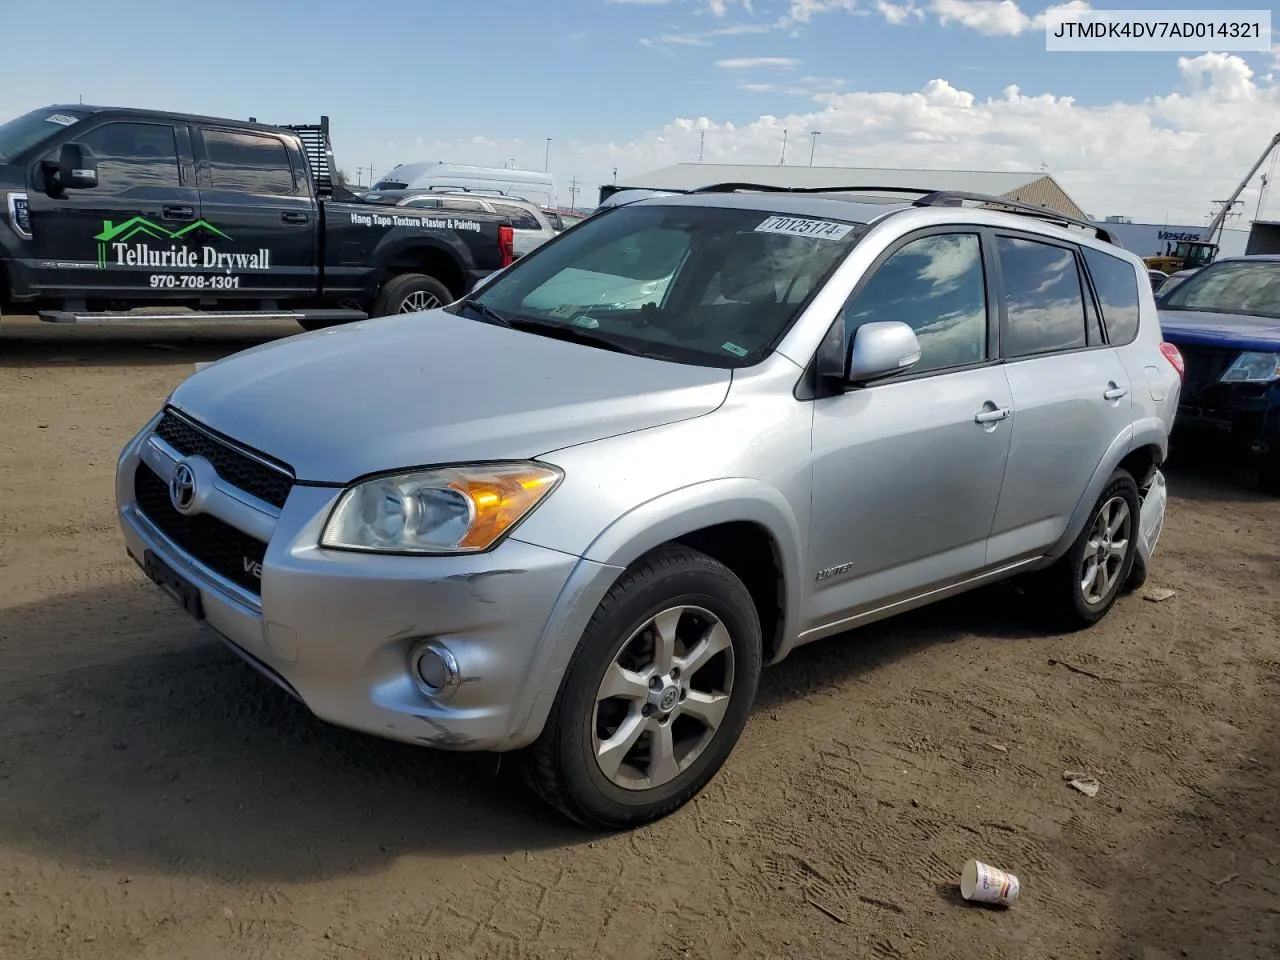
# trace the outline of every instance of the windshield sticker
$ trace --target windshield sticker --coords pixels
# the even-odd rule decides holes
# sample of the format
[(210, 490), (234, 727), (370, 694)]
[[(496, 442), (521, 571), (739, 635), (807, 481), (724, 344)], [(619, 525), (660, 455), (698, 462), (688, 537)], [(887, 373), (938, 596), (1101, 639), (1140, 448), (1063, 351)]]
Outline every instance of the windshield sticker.
[(749, 351), (735, 343), (727, 341), (721, 345), (721, 349), (726, 351), (740, 358), (748, 355)]
[(69, 126), (78, 122), (78, 118), (62, 114), (54, 114), (45, 118), (47, 122), (54, 123), (63, 126)]
[(853, 229), (853, 225), (830, 221), (815, 220), (774, 215), (767, 218), (755, 228), (754, 232), (762, 232), (814, 238), (836, 241), (842, 239)]

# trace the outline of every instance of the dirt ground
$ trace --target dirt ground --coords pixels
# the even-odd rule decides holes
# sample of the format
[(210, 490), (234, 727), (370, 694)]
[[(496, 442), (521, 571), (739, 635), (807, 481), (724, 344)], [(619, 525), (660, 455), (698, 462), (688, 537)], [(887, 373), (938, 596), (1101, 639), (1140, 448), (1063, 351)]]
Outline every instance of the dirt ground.
[[(113, 466), (119, 449), (197, 362), (295, 331), (292, 327), (53, 327), (7, 316), (0, 326), (0, 959), (14, 960), (597, 957), (1122, 958), (1275, 958), (1280, 952), (1280, 503), (1257, 495), (1247, 475), (1185, 457), (1169, 471), (1170, 515), (1150, 584), (1177, 591), (1163, 603), (1129, 595), (1091, 632), (1045, 636), (1014, 590), (999, 587), (806, 648), (764, 675), (757, 709), (727, 766), (698, 800), (663, 822), (625, 835), (592, 835), (566, 825), (530, 797), (499, 757), (437, 754), (346, 732), (320, 723), (185, 618), (126, 558), (113, 516)], [(1023, 895), (1008, 911), (976, 907), (958, 898), (959, 869), (972, 856), (1017, 872)], [(1102, 790), (1091, 799), (1064, 785), (1067, 769), (1097, 776)]]

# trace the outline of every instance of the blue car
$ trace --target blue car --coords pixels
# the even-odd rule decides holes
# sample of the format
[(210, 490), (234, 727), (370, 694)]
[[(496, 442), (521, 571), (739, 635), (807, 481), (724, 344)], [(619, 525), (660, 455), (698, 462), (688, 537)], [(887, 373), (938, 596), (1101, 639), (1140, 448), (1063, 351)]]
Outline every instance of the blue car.
[(1164, 339), (1177, 346), (1185, 362), (1183, 387), (1173, 436), (1212, 433), (1255, 459), (1261, 488), (1269, 494), (1280, 496), (1280, 255), (1256, 255), (1221, 259), (1205, 267), (1172, 289), (1158, 295), (1157, 302)]

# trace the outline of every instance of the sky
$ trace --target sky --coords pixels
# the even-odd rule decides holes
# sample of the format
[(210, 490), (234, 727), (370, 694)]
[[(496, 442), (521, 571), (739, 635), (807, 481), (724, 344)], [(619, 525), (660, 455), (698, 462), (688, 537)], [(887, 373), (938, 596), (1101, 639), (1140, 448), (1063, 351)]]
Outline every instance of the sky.
[[(1202, 224), (1248, 171), (1280, 124), (1280, 61), (1273, 53), (1175, 52), (1066, 53), (1045, 51), (1044, 0), (382, 0), (370, 8), (345, 0), (220, 0), (212, 5), (152, 0), (59, 0), (54, 18), (37, 3), (13, 4), (4, 17), (8, 43), (0, 73), (0, 119), (58, 102), (144, 107), (284, 123), (312, 122), (327, 113), (338, 165), (367, 182), (399, 162), (434, 160), (551, 171), (561, 204), (593, 207), (600, 186), (680, 161), (789, 163), (883, 167), (1048, 171), (1091, 216), (1122, 215), (1153, 222)], [(1120, 0), (1093, 9), (1257, 8), (1257, 3)], [(1259, 189), (1245, 191), (1241, 226), (1254, 216)], [(1269, 192), (1264, 212), (1280, 218), (1279, 189)]]

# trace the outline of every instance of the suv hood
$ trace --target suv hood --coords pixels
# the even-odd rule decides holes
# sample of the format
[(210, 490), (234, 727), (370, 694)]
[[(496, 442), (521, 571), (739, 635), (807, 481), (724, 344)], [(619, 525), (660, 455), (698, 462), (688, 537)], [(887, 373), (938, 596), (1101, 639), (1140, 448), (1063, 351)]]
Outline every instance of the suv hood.
[(292, 466), (299, 480), (340, 484), (368, 474), (422, 465), (498, 459), (526, 459), (560, 448), (710, 413), (724, 401), (732, 371), (631, 356), (500, 327), (435, 310), (358, 322), (290, 337), (234, 354), (192, 375), (172, 393), (169, 404), (222, 434)]
[(1158, 313), (1164, 337), (1174, 343), (1222, 347), (1245, 350), (1280, 351), (1280, 320), (1272, 318), (1210, 312), (1162, 310)]

